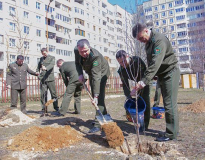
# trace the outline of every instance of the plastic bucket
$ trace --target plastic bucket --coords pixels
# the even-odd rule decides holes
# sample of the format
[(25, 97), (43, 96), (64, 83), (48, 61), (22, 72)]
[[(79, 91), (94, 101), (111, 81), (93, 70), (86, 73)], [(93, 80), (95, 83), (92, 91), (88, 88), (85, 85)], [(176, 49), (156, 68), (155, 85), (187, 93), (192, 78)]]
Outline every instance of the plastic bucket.
[(153, 113), (152, 118), (157, 119), (163, 119), (165, 115), (165, 109), (162, 107), (152, 107)]
[[(128, 121), (133, 122), (133, 119), (136, 124), (136, 99), (134, 98), (131, 99), (127, 100), (124, 105), (124, 107), (126, 111), (126, 118)], [(138, 109), (138, 123), (140, 124), (139, 131), (144, 131), (144, 112), (146, 108), (146, 104), (142, 97), (139, 97), (137, 101)]]

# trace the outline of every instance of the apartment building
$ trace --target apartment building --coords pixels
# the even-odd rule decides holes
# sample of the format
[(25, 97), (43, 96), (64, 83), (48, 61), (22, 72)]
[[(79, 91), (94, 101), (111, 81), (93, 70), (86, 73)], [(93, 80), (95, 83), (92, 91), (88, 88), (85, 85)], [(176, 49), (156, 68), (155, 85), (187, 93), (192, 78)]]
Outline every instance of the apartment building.
[[(99, 50), (108, 61), (113, 75), (115, 75), (118, 65), (115, 59), (115, 55), (116, 51), (123, 49), (127, 50), (127, 44), (125, 36), (128, 34), (131, 35), (131, 24), (128, 28), (126, 23), (131, 23), (132, 19), (132, 15), (127, 12), (117, 5), (112, 5), (106, 0), (0, 0), (0, 62), (1, 60), (0, 67), (1, 76), (5, 76), (7, 64), (16, 60), (16, 55), (21, 54), (25, 56), (25, 62), (29, 65), (31, 69), (35, 69), (41, 56), (40, 49), (43, 47), (47, 47), (50, 54), (56, 57), (56, 59), (62, 58), (67, 61), (74, 61), (75, 56), (73, 51), (77, 41), (80, 39), (85, 38), (89, 40), (91, 44), (91, 46)], [(55, 68), (55, 72), (57, 72), (58, 68)]]
[[(154, 0), (146, 2), (142, 4), (143, 6), (143, 13), (147, 21), (153, 21), (153, 26), (157, 31), (162, 33), (166, 35), (170, 40), (177, 57), (178, 57), (180, 69), (181, 73), (190, 73), (198, 71), (193, 69), (196, 64), (195, 59), (199, 59), (199, 56), (196, 55), (196, 52), (202, 54), (205, 50), (203, 46), (205, 45), (204, 41), (205, 35), (205, 27), (203, 27), (205, 23), (205, 13), (204, 9), (205, 1), (203, 0)], [(199, 41), (196, 41), (197, 37), (199, 38), (201, 43), (200, 46), (198, 45)], [(204, 62), (202, 57), (202, 67), (204, 66)], [(198, 26), (198, 28), (195, 27)]]

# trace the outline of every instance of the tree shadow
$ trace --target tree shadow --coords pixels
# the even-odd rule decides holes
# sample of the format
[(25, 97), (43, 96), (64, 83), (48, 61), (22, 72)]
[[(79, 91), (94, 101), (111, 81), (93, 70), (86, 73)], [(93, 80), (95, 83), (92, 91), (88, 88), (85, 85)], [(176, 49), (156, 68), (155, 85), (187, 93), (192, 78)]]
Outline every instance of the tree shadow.
[[(131, 122), (126, 121), (128, 120), (119, 120), (113, 119), (121, 129), (123, 132), (124, 136), (128, 136), (130, 133), (135, 134), (136, 134), (136, 131), (133, 123)], [(155, 137), (155, 138), (159, 136), (159, 135), (163, 135), (164, 133), (164, 132), (157, 130), (151, 129), (149, 129), (143, 132), (140, 132), (140, 135)]]
[(71, 126), (71, 127), (80, 132), (83, 133), (84, 136), (83, 137), (91, 141), (100, 145), (108, 148), (109, 146), (107, 140), (105, 138), (105, 133), (102, 131), (97, 133), (91, 134), (90, 134), (86, 131), (82, 130), (81, 126), (82, 127), (85, 127), (90, 129), (94, 126), (92, 124), (93, 120), (87, 120), (85, 121), (79, 118), (73, 117), (60, 117), (57, 119), (43, 119), (41, 123), (43, 125), (51, 125), (55, 123), (62, 126), (67, 125)]

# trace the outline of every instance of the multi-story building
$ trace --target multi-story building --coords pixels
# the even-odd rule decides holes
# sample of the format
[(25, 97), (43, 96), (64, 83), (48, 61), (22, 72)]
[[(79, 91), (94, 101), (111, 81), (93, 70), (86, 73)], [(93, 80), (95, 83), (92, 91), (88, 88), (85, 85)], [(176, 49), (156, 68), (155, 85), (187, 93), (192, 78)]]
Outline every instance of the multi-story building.
[[(160, 32), (166, 35), (170, 40), (175, 52), (177, 57), (178, 57), (180, 69), (182, 73), (190, 73), (195, 72), (193, 69), (196, 63), (193, 60), (199, 58), (195, 52), (205, 50), (203, 46), (205, 45), (204, 41), (205, 35), (205, 29), (204, 25), (205, 17), (205, 13), (204, 9), (205, 1), (203, 0), (151, 0), (153, 1), (143, 2), (143, 10), (146, 20), (150, 21), (151, 20), (155, 29)], [(200, 41), (203, 41), (200, 48), (197, 41), (197, 37), (199, 37)], [(202, 62), (202, 66), (205, 64)], [(198, 29), (195, 27), (198, 26)]]
[[(6, 68), (9, 63), (16, 60), (16, 55), (21, 54), (25, 56), (25, 62), (33, 69), (35, 69), (38, 61), (41, 56), (40, 49), (43, 47), (47, 47), (51, 55), (54, 55), (57, 59), (61, 58), (67, 61), (73, 61), (75, 56), (73, 51), (77, 41), (84, 38), (88, 39), (93, 47), (100, 51), (108, 61), (113, 74), (116, 74), (117, 64), (115, 58), (116, 50), (123, 49), (127, 50), (127, 43), (124, 38), (127, 34), (131, 35), (131, 24), (128, 28), (126, 23), (131, 23), (132, 17), (133, 16), (117, 5), (113, 5), (107, 2), (107, 0), (0, 0), (0, 62), (0, 72), (5, 74)], [(55, 69), (56, 73), (58, 70), (56, 67)]]

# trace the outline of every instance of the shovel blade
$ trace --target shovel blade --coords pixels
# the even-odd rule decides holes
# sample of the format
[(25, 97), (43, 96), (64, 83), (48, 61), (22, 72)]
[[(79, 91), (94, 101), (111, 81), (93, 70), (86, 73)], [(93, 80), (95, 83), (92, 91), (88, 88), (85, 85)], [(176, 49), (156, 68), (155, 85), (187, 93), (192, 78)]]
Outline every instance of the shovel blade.
[(113, 122), (113, 121), (110, 115), (108, 114), (102, 116), (100, 115), (96, 116), (96, 117), (100, 124), (104, 124), (109, 122)]

